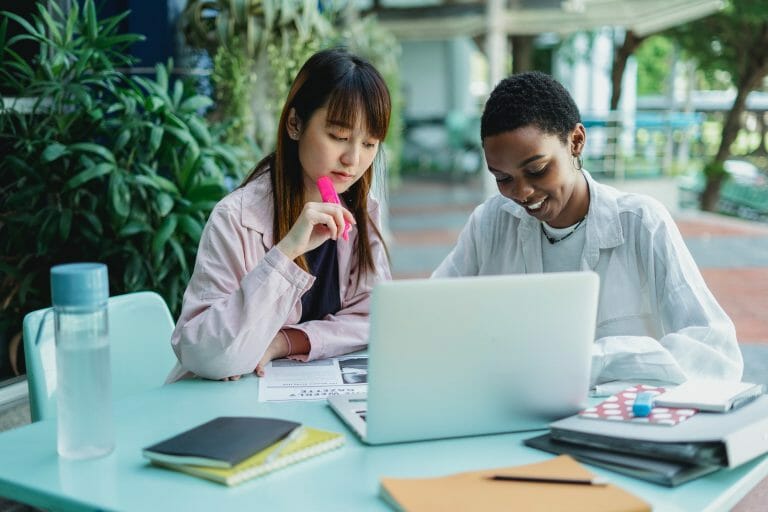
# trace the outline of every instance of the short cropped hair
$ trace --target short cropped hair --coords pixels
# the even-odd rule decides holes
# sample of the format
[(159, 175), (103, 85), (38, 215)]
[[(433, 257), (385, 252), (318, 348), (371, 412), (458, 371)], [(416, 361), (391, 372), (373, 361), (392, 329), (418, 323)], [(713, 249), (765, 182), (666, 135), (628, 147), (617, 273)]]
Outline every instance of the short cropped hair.
[(535, 126), (545, 133), (558, 136), (565, 144), (570, 133), (581, 120), (579, 111), (571, 95), (560, 83), (550, 76), (541, 72), (534, 71), (515, 74), (503, 80), (495, 87), (486, 103), (481, 120), (481, 139), (531, 125)]

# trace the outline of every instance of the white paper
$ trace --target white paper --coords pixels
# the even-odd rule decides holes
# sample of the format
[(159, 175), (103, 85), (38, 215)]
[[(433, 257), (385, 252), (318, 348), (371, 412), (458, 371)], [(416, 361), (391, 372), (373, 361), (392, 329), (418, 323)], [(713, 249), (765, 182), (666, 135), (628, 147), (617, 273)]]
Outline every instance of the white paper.
[(691, 379), (657, 397), (655, 401), (658, 405), (670, 407), (693, 407), (710, 411), (726, 411), (730, 409), (734, 400), (738, 399), (745, 395), (750, 396), (762, 394), (762, 385), (743, 382), (735, 382), (712, 379)]
[(330, 396), (367, 392), (368, 355), (350, 355), (313, 361), (306, 363), (283, 359), (272, 361), (264, 367), (265, 375), (259, 381), (259, 402), (297, 400), (323, 400)]

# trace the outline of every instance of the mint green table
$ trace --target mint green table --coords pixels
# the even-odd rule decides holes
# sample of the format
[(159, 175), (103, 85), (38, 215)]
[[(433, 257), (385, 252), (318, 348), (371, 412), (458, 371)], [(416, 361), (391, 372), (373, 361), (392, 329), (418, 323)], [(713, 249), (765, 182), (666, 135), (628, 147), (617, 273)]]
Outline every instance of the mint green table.
[[(372, 447), (363, 446), (323, 402), (261, 403), (257, 401), (258, 379), (249, 377), (233, 382), (186, 381), (125, 398), (116, 403), (117, 448), (109, 457), (88, 461), (68, 461), (57, 458), (55, 443), (55, 420), (40, 422), (0, 434), (0, 496), (55, 510), (165, 510), (169, 511), (256, 510), (390, 510), (377, 496), (379, 477), (384, 476), (411, 477), (440, 475), (462, 471), (521, 464), (545, 460), (550, 455), (522, 446), (520, 440), (533, 434), (510, 434)], [(220, 415), (264, 415), (300, 421), (316, 427), (346, 432), (347, 444), (340, 449), (232, 488), (151, 466), (140, 456), (142, 447)], [(768, 458), (762, 457), (734, 470), (724, 470), (672, 490), (595, 468), (591, 469), (650, 502), (657, 511), (694, 511), (727, 510), (768, 474)]]

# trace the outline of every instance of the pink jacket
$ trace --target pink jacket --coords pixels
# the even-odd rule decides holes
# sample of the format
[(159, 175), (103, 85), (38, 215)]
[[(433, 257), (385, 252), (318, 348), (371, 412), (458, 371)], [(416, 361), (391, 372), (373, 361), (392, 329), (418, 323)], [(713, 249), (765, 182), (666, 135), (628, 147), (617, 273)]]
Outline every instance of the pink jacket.
[[(213, 210), (202, 234), (193, 275), (184, 294), (181, 313), (170, 341), (179, 361), (168, 377), (167, 382), (194, 375), (214, 379), (253, 372), (269, 344), (280, 328), (289, 327), (305, 331), (311, 345), (308, 361), (351, 352), (366, 347), (371, 290), (376, 282), (391, 279), (389, 264), (381, 240), (371, 232), (372, 253), (377, 272), (364, 278), (356, 285), (358, 270), (353, 253), (357, 235), (355, 225), (350, 229), (348, 242), (340, 239), (337, 244), (340, 281), (341, 310), (323, 319), (298, 324), (301, 314), (301, 297), (313, 284), (315, 277), (304, 271), (274, 246), (271, 186), (268, 175), (264, 175), (225, 197)], [(369, 197), (369, 214), (379, 228), (379, 207), (376, 201)]]

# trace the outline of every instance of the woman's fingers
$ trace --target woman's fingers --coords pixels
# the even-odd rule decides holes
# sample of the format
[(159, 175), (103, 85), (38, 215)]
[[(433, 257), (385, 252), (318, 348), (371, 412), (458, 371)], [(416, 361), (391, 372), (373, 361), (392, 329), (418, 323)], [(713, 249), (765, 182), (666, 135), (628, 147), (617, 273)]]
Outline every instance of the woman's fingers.
[(304, 211), (314, 226), (321, 224), (327, 227), (330, 233), (330, 238), (335, 240), (342, 234), (345, 224), (345, 213), (352, 217), (351, 213), (339, 205), (327, 203), (306, 203)]
[(276, 245), (293, 260), (300, 255), (316, 248), (329, 239), (337, 240), (343, 235), (346, 223), (355, 224), (353, 214), (340, 205), (329, 203), (315, 203), (311, 202), (305, 204), (299, 217), (285, 237)]

